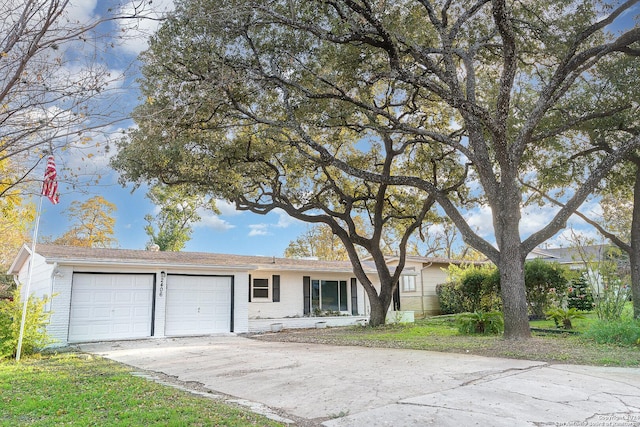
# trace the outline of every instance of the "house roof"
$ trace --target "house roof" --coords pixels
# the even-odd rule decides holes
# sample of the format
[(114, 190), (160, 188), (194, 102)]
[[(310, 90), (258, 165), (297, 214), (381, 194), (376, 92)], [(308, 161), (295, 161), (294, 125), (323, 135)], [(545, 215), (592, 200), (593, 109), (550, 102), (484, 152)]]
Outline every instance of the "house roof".
[[(454, 259), (442, 257), (432, 257), (416, 256), (406, 255), (406, 262), (415, 262), (425, 264), (452, 264), (456, 265), (467, 264), (486, 264), (488, 261), (472, 261), (468, 260)], [(386, 258), (388, 262), (392, 261), (396, 261), (400, 258), (397, 256), (389, 256)]]
[[(45, 244), (38, 244), (36, 248), (36, 253), (44, 257), (47, 262), (53, 263), (83, 265), (153, 265), (174, 267), (190, 267), (244, 270), (276, 270), (346, 272), (351, 273), (353, 269), (351, 262), (295, 259), (260, 256), (250, 256), (226, 254), (197, 252), (179, 252), (80, 247)], [(25, 245), (9, 270), (9, 274), (16, 274), (30, 255), (30, 249)], [(375, 268), (367, 263), (364, 270), (370, 273), (375, 272)]]
[(534, 249), (530, 254), (532, 258), (537, 258), (552, 262), (557, 262), (561, 264), (581, 264), (584, 262), (582, 258), (581, 251), (588, 261), (592, 259), (597, 260), (601, 259), (607, 248), (612, 247), (609, 245), (588, 245), (580, 248), (575, 247)]

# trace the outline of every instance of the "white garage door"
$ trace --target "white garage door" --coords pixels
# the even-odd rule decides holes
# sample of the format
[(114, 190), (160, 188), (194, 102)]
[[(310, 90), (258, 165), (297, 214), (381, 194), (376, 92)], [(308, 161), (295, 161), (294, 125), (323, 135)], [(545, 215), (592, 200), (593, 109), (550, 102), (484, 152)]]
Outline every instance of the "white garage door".
[(75, 342), (88, 341), (151, 337), (153, 306), (153, 284), (154, 276), (149, 274), (103, 274), (75, 273), (73, 276), (69, 331), (69, 341)]
[(166, 312), (165, 335), (170, 336), (193, 335), (199, 335), (226, 332), (230, 332), (231, 312), (231, 277), (225, 277), (175, 275), (168, 275), (166, 291)]

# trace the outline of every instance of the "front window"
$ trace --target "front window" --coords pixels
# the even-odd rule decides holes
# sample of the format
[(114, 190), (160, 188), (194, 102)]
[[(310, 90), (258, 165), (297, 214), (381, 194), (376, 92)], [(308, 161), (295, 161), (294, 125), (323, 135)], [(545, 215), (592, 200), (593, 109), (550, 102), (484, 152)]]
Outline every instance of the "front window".
[(348, 311), (347, 282), (345, 281), (327, 280), (311, 280), (311, 289), (312, 309), (315, 311)]
[(269, 283), (268, 279), (253, 278), (252, 298), (269, 298)]

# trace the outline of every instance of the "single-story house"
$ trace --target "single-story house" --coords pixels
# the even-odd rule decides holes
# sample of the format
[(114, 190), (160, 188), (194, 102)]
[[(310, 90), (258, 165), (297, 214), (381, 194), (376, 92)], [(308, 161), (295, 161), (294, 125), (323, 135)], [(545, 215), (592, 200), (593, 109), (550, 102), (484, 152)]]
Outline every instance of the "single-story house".
[[(54, 295), (48, 308), (51, 312), (48, 333), (61, 346), (78, 342), (268, 331), (279, 324), (287, 328), (314, 327), (320, 320), (331, 326), (346, 325), (366, 322), (370, 313), (370, 306), (364, 289), (356, 279), (350, 262), (326, 261), (205, 253), (93, 248), (38, 244), (35, 251), (30, 293), (38, 297)], [(421, 313), (437, 314), (435, 285), (445, 281), (446, 275), (443, 270), (452, 260), (412, 257), (404, 271), (399, 292), (402, 309)], [(27, 283), (31, 249), (25, 245), (20, 250), (9, 271), (21, 285)], [(375, 266), (365, 263), (366, 272), (374, 284), (378, 283)]]
[(612, 247), (611, 245), (598, 244), (596, 245), (588, 245), (581, 247), (543, 248), (536, 248), (527, 255), (527, 260), (540, 259), (546, 262), (558, 263), (572, 270), (581, 270), (585, 268), (585, 263), (601, 261)]
[[(50, 305), (51, 316), (47, 331), (59, 346), (74, 342), (233, 333), (268, 330), (273, 322), (287, 322), (286, 327), (312, 327), (318, 319), (311, 316), (328, 311), (337, 316), (322, 318), (330, 325), (352, 324), (367, 319), (370, 310), (363, 287), (357, 283), (350, 263), (221, 254), (90, 248), (41, 244), (36, 246), (30, 290), (34, 296), (55, 295)], [(23, 286), (27, 281), (31, 249), (24, 245), (9, 270)], [(376, 279), (375, 270), (370, 270), (371, 278)]]

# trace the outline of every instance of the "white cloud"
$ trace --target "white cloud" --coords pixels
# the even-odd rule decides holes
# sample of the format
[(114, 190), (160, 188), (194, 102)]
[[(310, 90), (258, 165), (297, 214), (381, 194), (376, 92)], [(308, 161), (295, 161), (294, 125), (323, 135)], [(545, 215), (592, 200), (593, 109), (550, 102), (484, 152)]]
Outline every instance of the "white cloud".
[(492, 209), (486, 205), (474, 209), (465, 216), (468, 224), (475, 232), (484, 238), (491, 238), (488, 240), (494, 241), (494, 232), (492, 214)]
[(174, 4), (172, 0), (156, 0), (152, 2), (148, 2), (142, 10), (139, 7), (141, 2), (131, 1), (122, 7), (121, 12), (125, 14), (131, 15), (135, 14), (142, 17), (137, 19), (119, 21), (120, 28), (124, 34), (123, 40), (120, 46), (125, 51), (136, 55), (148, 48), (148, 37), (156, 32), (162, 22), (162, 18), (169, 12), (174, 11)]
[(243, 212), (236, 210), (235, 204), (234, 204), (222, 199), (215, 199), (216, 206), (222, 216), (234, 216), (241, 215)]
[(546, 205), (541, 207), (536, 205), (530, 205), (523, 209), (519, 228), (521, 234), (524, 238), (538, 231), (550, 222), (559, 209), (553, 206)]
[(214, 214), (209, 211), (203, 210), (199, 210), (198, 213), (201, 217), (201, 221), (195, 224), (194, 223), (194, 227), (202, 227), (211, 228), (217, 231), (221, 232), (229, 230), (235, 228), (235, 225), (234, 225)]
[(577, 245), (576, 239), (583, 244), (589, 244), (593, 243), (598, 244), (603, 242), (603, 238), (595, 229), (591, 228), (584, 229), (575, 227), (572, 230), (571, 225), (561, 231), (552, 238), (545, 242), (545, 246), (552, 247), (569, 247)]
[(82, 22), (85, 23), (95, 19), (94, 11), (97, 5), (98, 1), (96, 0), (72, 0), (65, 10), (68, 18), (72, 21)]
[(270, 235), (271, 233), (270, 234), (268, 230), (269, 228), (269, 224), (262, 223), (260, 224), (251, 224), (249, 225), (250, 231), (248, 235), (249, 237)]
[(288, 215), (284, 210), (280, 209), (274, 209), (273, 213), (278, 215), (278, 222), (273, 226), (279, 228), (287, 228), (292, 225), (302, 222)]

